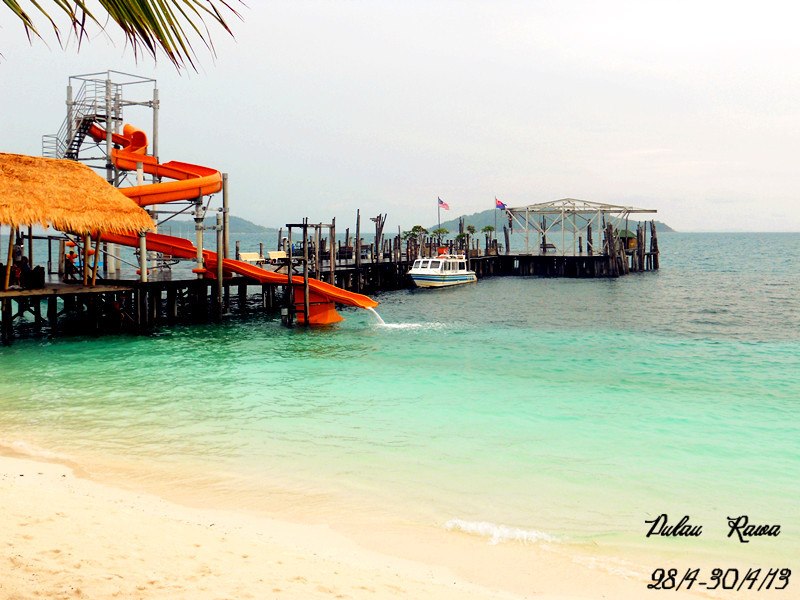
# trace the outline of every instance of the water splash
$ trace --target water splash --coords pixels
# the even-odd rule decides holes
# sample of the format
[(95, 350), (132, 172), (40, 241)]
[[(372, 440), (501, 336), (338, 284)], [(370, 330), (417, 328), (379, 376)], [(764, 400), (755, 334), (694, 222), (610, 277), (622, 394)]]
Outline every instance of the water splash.
[(375, 317), (380, 325), (386, 325), (385, 321), (382, 318), (374, 309), (375, 308), (366, 308), (366, 310), (372, 313)]

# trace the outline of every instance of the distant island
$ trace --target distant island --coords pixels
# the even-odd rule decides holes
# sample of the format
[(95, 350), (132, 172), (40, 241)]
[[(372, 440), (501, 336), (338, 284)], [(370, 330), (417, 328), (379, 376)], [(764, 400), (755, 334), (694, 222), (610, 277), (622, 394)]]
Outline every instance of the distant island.
[[(240, 217), (230, 215), (229, 220), (229, 230), (231, 235), (238, 234), (277, 234), (278, 229), (266, 227), (262, 226)], [(159, 232), (180, 237), (192, 237), (195, 233), (195, 224), (193, 220), (179, 219), (173, 219), (160, 226)], [(216, 226), (216, 214), (212, 214), (204, 219), (204, 227), (208, 228)]]

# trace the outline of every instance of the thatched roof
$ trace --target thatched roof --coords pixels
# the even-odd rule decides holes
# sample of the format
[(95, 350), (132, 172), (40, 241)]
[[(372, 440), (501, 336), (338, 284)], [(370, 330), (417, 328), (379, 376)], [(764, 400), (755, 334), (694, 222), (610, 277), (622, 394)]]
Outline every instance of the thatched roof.
[(145, 230), (153, 227), (153, 222), (144, 210), (84, 164), (68, 160), (43, 158), (24, 155), (0, 153), (0, 224), (16, 226), (33, 225), (51, 226), (61, 231), (79, 233), (105, 231), (116, 233)]

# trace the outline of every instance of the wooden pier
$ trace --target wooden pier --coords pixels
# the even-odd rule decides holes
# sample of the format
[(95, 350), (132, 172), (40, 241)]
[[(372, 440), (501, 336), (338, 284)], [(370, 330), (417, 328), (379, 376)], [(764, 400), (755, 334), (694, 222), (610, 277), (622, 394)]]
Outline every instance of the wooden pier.
[[(16, 337), (53, 337), (61, 335), (145, 334), (161, 326), (222, 321), (225, 315), (261, 312), (276, 314), (283, 308), (294, 309), (290, 285), (264, 284), (246, 277), (231, 277), (220, 283), (212, 279), (104, 281), (94, 286), (77, 283), (47, 283), (43, 289), (11, 289), (0, 292), (0, 341), (7, 346)], [(630, 273), (658, 270), (659, 254), (655, 225), (650, 223), (650, 249), (645, 249), (644, 226), (637, 227), (637, 243), (619, 239), (610, 225), (606, 231), (609, 240), (602, 253), (593, 253), (591, 249), (577, 255), (553, 254), (546, 251), (539, 254), (498, 252), (498, 244), (487, 244), (485, 250), (469, 249), (469, 266), (479, 278), (502, 276), (597, 278), (619, 277)], [(416, 256), (435, 256), (440, 246), (430, 240), (407, 244), (402, 248), (399, 235), (395, 240), (389, 240), (386, 247), (395, 250), (378, 253), (371, 246), (366, 253), (367, 259), (356, 259), (340, 249), (334, 264), (330, 264), (330, 252), (316, 252), (317, 247), (323, 249), (325, 241), (306, 238), (306, 247), (293, 261), (293, 274), (316, 278), (351, 292), (370, 294), (412, 287), (407, 273)], [(446, 251), (458, 252), (452, 241)], [(286, 272), (288, 259), (282, 268)]]
[[(7, 346), (17, 337), (53, 337), (62, 335), (145, 334), (163, 326), (221, 321), (227, 315), (259, 312), (277, 314), (283, 308), (290, 324), (292, 312), (298, 309), (289, 284), (265, 284), (247, 277), (237, 276), (218, 282), (213, 279), (151, 280), (147, 281), (102, 279), (94, 286), (81, 283), (47, 283), (43, 289), (11, 289), (0, 292), (0, 341)], [(466, 238), (446, 242), (444, 246), (431, 238), (403, 240), (401, 236), (371, 244), (359, 244), (356, 251), (346, 242), (337, 244), (331, 265), (331, 244), (319, 235), (321, 227), (317, 225), (312, 236), (307, 234), (313, 226), (305, 222), (296, 226), (304, 230), (292, 258), (292, 274), (307, 278), (315, 278), (352, 292), (371, 294), (411, 287), (412, 283), (407, 275), (415, 257), (434, 257), (440, 251), (468, 254), (469, 267), (480, 278), (502, 276), (597, 278), (619, 277), (630, 273), (657, 270), (659, 266), (658, 242), (654, 222), (649, 223), (649, 248), (644, 224), (637, 226), (635, 237), (621, 238), (614, 227), (607, 225), (601, 253), (588, 244), (576, 254), (554, 253), (549, 245), (543, 244), (538, 253), (510, 253), (494, 240), (487, 240), (483, 249)], [(289, 257), (265, 267), (285, 273), (289, 267)], [(248, 253), (257, 264), (269, 262), (260, 253)]]

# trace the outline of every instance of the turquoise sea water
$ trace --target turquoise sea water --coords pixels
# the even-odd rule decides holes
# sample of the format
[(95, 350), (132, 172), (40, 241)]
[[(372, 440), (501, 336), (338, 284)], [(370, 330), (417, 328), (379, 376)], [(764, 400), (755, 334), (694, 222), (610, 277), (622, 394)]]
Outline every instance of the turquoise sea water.
[(661, 234), (662, 270), (613, 280), (494, 278), (457, 289), (401, 291), (379, 295), (385, 327), (366, 311), (344, 310), (345, 322), (325, 330), (284, 329), (273, 319), (232, 320), (224, 325), (166, 329), (154, 336), (19, 342), (0, 350), (0, 444), (48, 451), (83, 464), (93, 456), (129, 466), (143, 478), (167, 475), (175, 487), (211, 486), (231, 504), (252, 507), (280, 491), (307, 498), (357, 497), (423, 522), (496, 533), (503, 524), (533, 539), (541, 533), (566, 543), (630, 546), (642, 543), (645, 521), (666, 512), (674, 522), (687, 513), (707, 531), (700, 549), (725, 551), (728, 516), (749, 515), (751, 522), (782, 524), (781, 538), (761, 543), (760, 551), (788, 557), (800, 554), (800, 253), (800, 234)]

